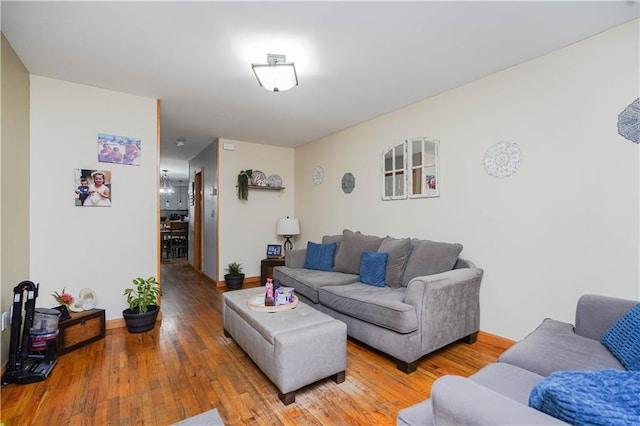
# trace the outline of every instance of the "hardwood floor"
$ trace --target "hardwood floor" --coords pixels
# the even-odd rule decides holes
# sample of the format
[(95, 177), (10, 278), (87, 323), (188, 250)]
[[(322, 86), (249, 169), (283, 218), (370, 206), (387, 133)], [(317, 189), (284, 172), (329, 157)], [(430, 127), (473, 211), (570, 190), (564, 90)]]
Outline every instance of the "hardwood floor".
[(295, 404), (284, 406), (278, 398), (277, 389), (233, 341), (224, 337), (220, 313), (221, 295), (225, 289), (217, 289), (185, 263), (167, 263), (162, 266), (163, 291), (162, 322), (151, 332), (131, 335), (123, 328), (108, 330), (105, 339), (60, 357), (50, 377), (43, 382), (26, 385), (12, 384), (2, 388), (1, 419), (5, 426), (22, 425), (168, 425), (216, 407), (226, 425), (340, 425), (344, 424), (395, 425), (397, 411), (428, 398), (432, 382), (446, 374), (468, 376), (496, 359), (512, 342), (481, 333), (475, 344), (455, 343), (422, 359), (415, 373), (407, 375), (397, 370), (393, 359), (349, 338), (346, 381), (338, 385), (328, 378), (297, 391)]

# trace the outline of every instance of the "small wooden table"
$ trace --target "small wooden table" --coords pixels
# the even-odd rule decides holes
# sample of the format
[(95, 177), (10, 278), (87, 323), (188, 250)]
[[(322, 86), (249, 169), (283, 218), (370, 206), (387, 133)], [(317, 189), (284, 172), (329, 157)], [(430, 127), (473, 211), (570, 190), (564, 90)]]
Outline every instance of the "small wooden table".
[(59, 330), (58, 341), (58, 356), (64, 354), (105, 337), (105, 309), (94, 309), (77, 313), (71, 312), (71, 319), (60, 321), (58, 325)]
[(266, 258), (261, 261), (261, 285), (265, 285), (267, 278), (273, 278), (273, 271), (274, 267), (279, 266), (285, 266), (285, 261), (284, 257), (280, 258)]

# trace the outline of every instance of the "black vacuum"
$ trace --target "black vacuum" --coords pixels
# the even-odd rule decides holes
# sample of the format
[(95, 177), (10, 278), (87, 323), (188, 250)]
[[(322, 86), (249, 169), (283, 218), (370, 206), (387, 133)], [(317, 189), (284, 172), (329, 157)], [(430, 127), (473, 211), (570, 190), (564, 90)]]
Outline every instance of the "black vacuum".
[[(6, 385), (11, 383), (26, 384), (42, 381), (48, 377), (56, 363), (56, 340), (58, 333), (58, 317), (60, 313), (55, 310), (43, 308), (35, 309), (35, 301), (38, 295), (38, 286), (30, 281), (22, 281), (14, 289), (9, 359), (6, 372), (2, 377), (2, 385)], [(21, 331), (23, 301), (24, 303), (24, 326)], [(24, 298), (26, 293), (26, 303)]]

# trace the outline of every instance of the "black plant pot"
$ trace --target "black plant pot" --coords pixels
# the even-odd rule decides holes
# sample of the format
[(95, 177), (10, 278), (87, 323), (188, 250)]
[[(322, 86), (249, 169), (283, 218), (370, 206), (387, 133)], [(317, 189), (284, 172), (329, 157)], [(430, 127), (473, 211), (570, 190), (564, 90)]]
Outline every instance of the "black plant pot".
[(128, 308), (123, 311), (123, 316), (129, 332), (132, 333), (142, 333), (153, 329), (159, 312), (159, 307), (155, 305), (151, 305), (147, 307), (147, 312), (142, 314), (138, 313), (138, 307), (133, 311)]
[(233, 290), (239, 289), (242, 287), (245, 276), (245, 274), (242, 274), (234, 276), (227, 274), (223, 277), (225, 278), (226, 285), (228, 289)]

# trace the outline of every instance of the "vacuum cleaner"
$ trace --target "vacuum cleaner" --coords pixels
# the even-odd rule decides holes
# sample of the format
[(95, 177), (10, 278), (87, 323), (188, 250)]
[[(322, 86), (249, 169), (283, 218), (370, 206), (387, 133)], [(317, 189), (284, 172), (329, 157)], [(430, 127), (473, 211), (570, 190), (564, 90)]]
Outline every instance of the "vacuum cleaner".
[[(14, 288), (14, 293), (11, 330), (9, 359), (6, 372), (2, 377), (2, 385), (6, 385), (11, 383), (26, 384), (42, 381), (48, 377), (56, 364), (56, 341), (58, 333), (58, 321), (60, 312), (54, 309), (40, 308), (35, 308), (35, 301), (38, 295), (39, 286), (30, 281), (23, 281)], [(24, 326), (21, 331), (23, 301), (24, 305)], [(26, 303), (24, 301), (26, 293)]]

